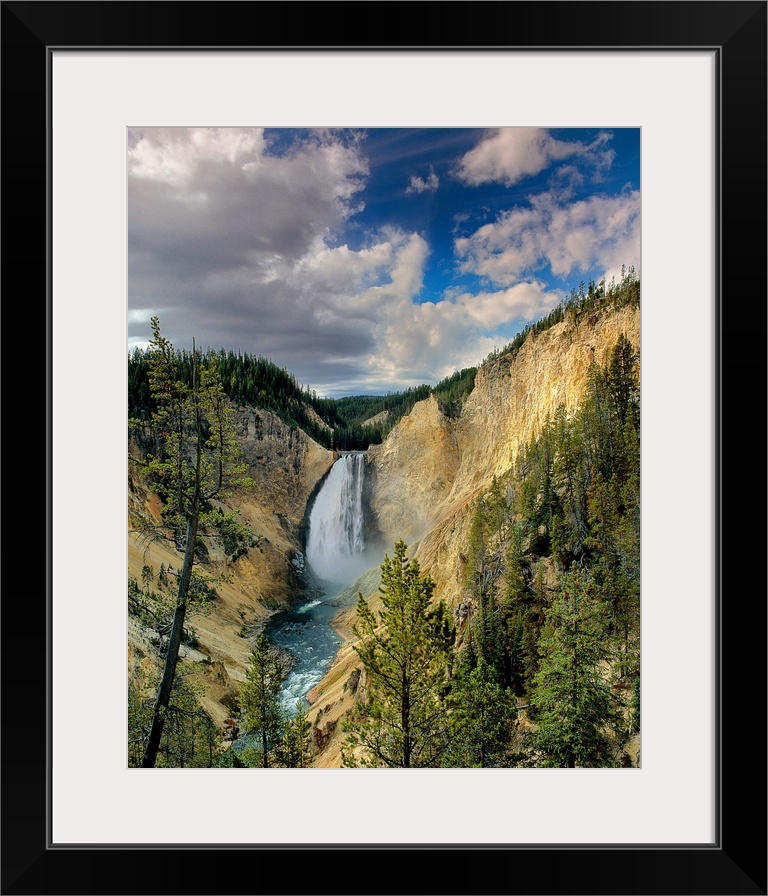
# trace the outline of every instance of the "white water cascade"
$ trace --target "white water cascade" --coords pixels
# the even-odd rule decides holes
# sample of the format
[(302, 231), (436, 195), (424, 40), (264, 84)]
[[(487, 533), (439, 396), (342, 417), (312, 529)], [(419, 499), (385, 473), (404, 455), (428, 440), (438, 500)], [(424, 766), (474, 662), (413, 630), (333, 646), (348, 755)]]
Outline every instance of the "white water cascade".
[(364, 538), (363, 517), (363, 489), (365, 458), (364, 452), (345, 453), (336, 461), (321, 488), (310, 513), (306, 552), (307, 560), (317, 576), (328, 583), (345, 586), (353, 582), (369, 568)]

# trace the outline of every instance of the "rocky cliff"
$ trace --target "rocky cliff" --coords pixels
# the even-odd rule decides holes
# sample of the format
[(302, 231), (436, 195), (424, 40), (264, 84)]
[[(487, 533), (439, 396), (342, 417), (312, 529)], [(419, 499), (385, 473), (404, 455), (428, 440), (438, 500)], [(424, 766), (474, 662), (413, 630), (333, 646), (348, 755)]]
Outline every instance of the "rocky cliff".
[(431, 396), (415, 405), (411, 413), (402, 418), (382, 444), (371, 446), (367, 453), (368, 498), (372, 526), (383, 546), (390, 548), (398, 537), (409, 543), (417, 540), (432, 528), (439, 517), (439, 510), (453, 488), (460, 465), (460, 454), (455, 424), (442, 413), (435, 397)]
[[(463, 599), (464, 559), (474, 500), (513, 466), (520, 450), (536, 436), (561, 403), (573, 412), (584, 394), (590, 363), (604, 365), (622, 332), (638, 350), (640, 342), (640, 309), (633, 306), (578, 318), (570, 312), (562, 322), (538, 334), (531, 333), (514, 357), (508, 354), (486, 362), (478, 371), (474, 387), (457, 420), (444, 416), (434, 395), (418, 404), (395, 427), (383, 444), (369, 449), (370, 508), (380, 540), (390, 554), (397, 538), (405, 540), (423, 568), (436, 582), (435, 597), (455, 610)], [(353, 701), (356, 658), (350, 640), (355, 608), (351, 605), (337, 616), (337, 628), (348, 640), (328, 674), (309, 697), (314, 703), (310, 717), (328, 734), (323, 752), (315, 759), (318, 766), (335, 766), (339, 760), (339, 721)], [(376, 582), (372, 578), (362, 589), (365, 596), (376, 602)]]
[(637, 348), (640, 340), (640, 313), (638, 308), (626, 307), (614, 313), (588, 316), (578, 321), (572, 315), (539, 335), (531, 333), (514, 358), (508, 354), (487, 362), (478, 369), (474, 388), (456, 421), (444, 416), (434, 395), (421, 402), (397, 424), (383, 444), (368, 449), (371, 483), (370, 508), (384, 542), (390, 546), (399, 536), (409, 543), (422, 539), (438, 522), (447, 520), (513, 466), (519, 450), (536, 436), (561, 403), (571, 412), (582, 398), (590, 363), (605, 364), (620, 334), (624, 333)]
[(638, 349), (640, 341), (640, 312), (638, 308), (626, 307), (611, 314), (589, 316), (578, 322), (571, 317), (538, 335), (530, 335), (514, 359), (503, 356), (482, 366), (478, 372), (473, 390), (454, 429), (460, 461), (450, 492), (435, 513), (436, 523), (417, 546), (417, 554), (424, 570), (429, 572), (438, 584), (437, 595), (453, 607), (460, 599), (460, 581), (463, 570), (459, 556), (462, 543), (466, 544), (470, 508), (476, 497), (490, 488), (494, 477), (500, 477), (514, 465), (518, 452), (533, 439), (562, 403), (570, 413), (578, 406), (584, 393), (590, 363), (604, 365), (622, 332)]
[[(297, 599), (304, 584), (297, 575), (303, 549), (302, 527), (308, 500), (336, 457), (298, 429), (290, 427), (269, 411), (238, 407), (235, 420), (237, 433), (254, 487), (233, 496), (228, 505), (240, 510), (240, 519), (252, 528), (258, 542), (233, 562), (225, 556), (221, 548), (209, 542), (207, 561), (198, 565), (199, 572), (210, 577), (226, 576), (226, 580), (215, 583), (216, 596), (208, 614), (198, 614), (188, 620), (197, 643), (182, 648), (181, 663), (203, 662), (200, 673), (207, 688), (202, 703), (218, 725), (232, 714), (231, 697), (244, 677), (253, 640), (269, 614)], [(159, 522), (160, 504), (156, 496), (144, 486), (137, 466), (132, 464), (129, 479), (129, 518), (128, 575), (141, 581), (145, 565), (158, 574), (161, 564), (180, 570), (183, 557), (167, 541), (147, 540), (148, 527)], [(149, 665), (158, 662), (149, 632), (129, 618), (129, 669), (135, 664)]]

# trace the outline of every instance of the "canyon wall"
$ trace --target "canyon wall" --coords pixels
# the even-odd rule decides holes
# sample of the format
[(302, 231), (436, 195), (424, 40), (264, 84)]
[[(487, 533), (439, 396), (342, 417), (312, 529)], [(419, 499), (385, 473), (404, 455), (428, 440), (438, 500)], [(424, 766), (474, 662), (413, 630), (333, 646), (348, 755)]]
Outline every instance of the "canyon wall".
[(531, 333), (514, 357), (508, 354), (482, 364), (459, 418), (453, 421), (443, 414), (434, 395), (421, 402), (397, 424), (383, 444), (371, 447), (368, 453), (370, 472), (370, 510), (380, 537), (389, 550), (399, 537), (414, 547), (424, 570), (429, 571), (438, 583), (437, 596), (453, 606), (459, 598), (455, 588), (459, 568), (458, 551), (445, 549), (466, 540), (467, 512), (475, 499), (514, 466), (519, 451), (535, 438), (549, 417), (553, 417), (560, 403), (570, 412), (576, 409), (584, 393), (590, 363), (605, 364), (621, 333), (638, 349), (640, 340), (640, 309), (627, 306), (612, 313), (585, 315), (578, 322), (571, 312), (564, 321), (537, 335)]
[[(415, 405), (380, 445), (370, 446), (366, 458), (367, 536), (391, 555), (394, 543), (402, 538), (436, 584), (435, 597), (456, 611), (464, 596), (465, 551), (475, 499), (513, 466), (519, 451), (536, 435), (561, 403), (572, 412), (582, 400), (590, 363), (605, 364), (619, 336), (624, 333), (638, 350), (640, 342), (640, 309), (627, 306), (618, 311), (575, 317), (572, 312), (560, 323), (539, 334), (531, 333), (514, 357), (509, 354), (484, 362), (458, 418), (447, 417), (434, 395)], [(257, 535), (258, 543), (232, 563), (213, 544), (200, 571), (214, 576), (226, 571), (227, 580), (217, 584), (211, 612), (192, 619), (197, 644), (182, 648), (182, 664), (200, 663), (197, 674), (208, 690), (202, 704), (220, 726), (232, 713), (238, 685), (244, 679), (250, 647), (269, 615), (299, 597), (304, 583), (300, 574), (308, 506), (338, 454), (321, 447), (298, 428), (291, 428), (269, 411), (238, 407), (234, 422), (254, 487), (233, 496), (229, 503)], [(309, 695), (316, 742), (322, 745), (313, 762), (316, 767), (338, 767), (341, 720), (354, 701), (358, 661), (353, 647), (356, 589), (351, 587), (333, 624), (345, 642), (325, 677)], [(138, 465), (132, 465), (129, 480), (129, 527), (128, 574), (141, 582), (143, 566), (180, 568), (182, 556), (166, 542), (147, 539), (146, 534), (159, 520), (160, 506), (157, 497), (143, 485)], [(129, 616), (129, 668), (158, 662), (148, 633)], [(375, 568), (357, 585), (374, 605), (379, 583)]]
[[(261, 409), (236, 408), (235, 427), (254, 487), (234, 494), (224, 509), (239, 509), (239, 519), (257, 535), (257, 543), (233, 562), (212, 539), (207, 539), (208, 561), (197, 565), (197, 572), (213, 579), (226, 577), (214, 583), (216, 594), (208, 613), (194, 615), (188, 620), (196, 639), (195, 647), (183, 646), (180, 657), (183, 664), (203, 663), (196, 674), (207, 688), (202, 704), (218, 725), (232, 714), (231, 698), (244, 678), (252, 642), (271, 613), (299, 598), (303, 585), (299, 572), (303, 553), (303, 522), (308, 501), (337, 456), (320, 446), (299, 429), (290, 427), (272, 413)], [(148, 537), (160, 519), (160, 501), (142, 482), (139, 465), (130, 464), (129, 493), (128, 575), (140, 582), (145, 565), (158, 574), (161, 565), (180, 570), (183, 557), (169, 542)], [(147, 667), (158, 663), (150, 632), (140, 626), (134, 617), (129, 617), (128, 640), (129, 671), (137, 664)]]
[[(402, 538), (436, 584), (434, 597), (455, 610), (464, 598), (465, 553), (475, 499), (491, 487), (494, 477), (500, 477), (513, 467), (519, 451), (536, 436), (561, 403), (571, 412), (581, 403), (591, 362), (604, 366), (622, 333), (640, 350), (640, 309), (626, 306), (618, 311), (576, 317), (570, 312), (562, 322), (538, 334), (530, 334), (515, 356), (507, 355), (486, 362), (477, 373), (475, 385), (457, 420), (444, 416), (434, 395), (419, 403), (397, 424), (383, 444), (369, 448), (370, 510), (380, 538), (390, 556), (396, 539)], [(337, 617), (337, 628), (347, 641), (325, 678), (310, 695), (313, 705), (310, 717), (327, 735), (323, 751), (316, 757), (315, 765), (331, 768), (339, 763), (339, 722), (354, 700), (355, 667), (360, 665), (352, 646), (354, 607), (351, 602)], [(364, 595), (374, 607), (377, 600), (376, 578), (372, 577)]]

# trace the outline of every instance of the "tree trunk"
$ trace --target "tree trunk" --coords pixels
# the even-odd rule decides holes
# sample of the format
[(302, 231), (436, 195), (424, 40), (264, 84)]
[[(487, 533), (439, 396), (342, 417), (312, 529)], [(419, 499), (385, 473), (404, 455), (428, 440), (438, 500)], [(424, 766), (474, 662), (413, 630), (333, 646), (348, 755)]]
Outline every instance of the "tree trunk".
[(157, 759), (166, 713), (169, 705), (178, 659), (186, 610), (186, 600), (193, 567), (198, 516), (196, 512), (187, 523), (187, 537), (184, 561), (179, 581), (177, 604), (170, 636), (164, 669), (155, 704), (151, 729), (141, 766), (143, 768), (154, 768)]
[(403, 754), (402, 759), (403, 767), (409, 768), (411, 763), (411, 750), (410, 713), (410, 696), (409, 685), (405, 673), (403, 673), (401, 684), (401, 701), (402, 751)]

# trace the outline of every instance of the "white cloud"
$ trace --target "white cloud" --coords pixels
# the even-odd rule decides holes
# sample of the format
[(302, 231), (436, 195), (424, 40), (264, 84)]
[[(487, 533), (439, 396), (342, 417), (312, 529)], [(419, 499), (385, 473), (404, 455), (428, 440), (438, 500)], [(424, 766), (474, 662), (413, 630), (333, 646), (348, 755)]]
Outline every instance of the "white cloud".
[[(615, 199), (597, 197), (567, 206), (545, 193), (454, 243), (463, 272), (477, 274), (493, 285), (476, 295), (455, 284), (440, 300), (419, 304), (430, 248), (423, 236), (392, 225), (369, 233), (356, 226), (356, 243), (350, 242), (343, 225), (357, 214), (369, 170), (358, 140), (332, 130), (315, 132), (276, 151), (260, 129), (150, 129), (132, 133), (128, 149), (129, 193), (129, 346), (146, 344), (148, 309), (160, 309), (162, 332), (178, 346), (191, 346), (192, 337), (212, 348), (234, 348), (265, 355), (320, 392), (335, 394), (340, 382), (346, 392), (393, 389), (440, 379), (458, 368), (476, 364), (495, 347), (506, 344), (523, 325), (552, 309), (562, 297), (531, 278), (531, 272), (547, 262), (560, 274), (596, 259), (606, 266), (636, 263), (628, 251), (639, 231), (639, 196), (628, 192)], [(418, 184), (428, 190), (438, 179), (432, 173)]]
[(318, 247), (318, 251), (298, 264), (288, 280), (298, 296), (305, 296), (307, 313), (327, 324), (333, 324), (349, 334), (350, 328), (359, 324), (368, 338), (381, 320), (411, 302), (421, 289), (428, 250), (427, 244), (421, 236), (389, 228), (383, 230), (362, 249), (354, 251), (345, 245), (340, 247)]
[(158, 314), (158, 310), (134, 308), (128, 310), (127, 318), (129, 323), (134, 323), (149, 324), (153, 315)]
[(523, 326), (554, 308), (563, 297), (560, 293), (546, 290), (544, 284), (537, 282), (524, 282), (496, 292), (488, 291), (474, 295), (466, 292), (439, 301), (420, 304), (404, 303), (390, 307), (380, 325), (378, 349), (369, 362), (373, 372), (415, 384), (430, 379), (438, 380), (463, 367), (476, 365), (495, 347), (500, 347), (510, 341)]
[(426, 192), (436, 192), (439, 186), (439, 179), (430, 165), (430, 173), (426, 179), (414, 175), (410, 177), (409, 185), (406, 190), (406, 195), (419, 194)]
[(548, 264), (553, 274), (563, 278), (598, 267), (608, 270), (620, 267), (622, 263), (640, 268), (640, 195), (638, 191), (630, 191), (614, 196), (597, 195), (570, 203), (563, 203), (550, 192), (530, 198), (530, 206), (513, 208), (479, 229), (472, 236), (455, 240), (455, 250), (462, 272), (480, 275), (499, 285), (508, 284)]
[(297, 257), (319, 235), (325, 235), (357, 211), (355, 195), (364, 187), (369, 168), (355, 141), (345, 141), (331, 134), (323, 143), (315, 134), (291, 146), (283, 155), (272, 154), (262, 129), (216, 128), (190, 129), (147, 129), (134, 135), (128, 150), (130, 217), (133, 251), (145, 248), (160, 258), (173, 252), (206, 258), (212, 264), (252, 263), (266, 253), (275, 251)]
[(403, 318), (422, 288), (428, 247), (423, 237), (391, 226), (366, 235), (360, 247), (337, 243), (344, 221), (354, 215), (369, 169), (356, 141), (343, 140), (332, 131), (318, 132), (274, 154), (261, 131), (155, 129), (133, 134), (128, 149), (130, 254), (130, 293), (129, 346), (146, 344), (147, 309), (162, 307), (162, 329), (178, 345), (189, 345), (193, 336), (210, 347), (243, 348), (269, 357), (318, 389), (325, 374), (353, 385), (372, 375), (366, 360), (379, 354), (375, 335)]
[(194, 179), (201, 165), (226, 163), (231, 166), (245, 165), (259, 159), (266, 149), (263, 128), (149, 128), (145, 129), (133, 129), (129, 135), (129, 172), (131, 176), (161, 182), (182, 190)]
[(472, 186), (493, 182), (511, 186), (528, 177), (537, 175), (555, 163), (574, 156), (585, 158), (599, 168), (609, 165), (613, 158), (613, 151), (603, 148), (610, 136), (605, 133), (600, 133), (590, 145), (579, 141), (564, 141), (553, 138), (547, 130), (539, 128), (502, 128), (491, 131), (471, 150), (465, 154), (459, 162), (455, 173), (460, 180)]

